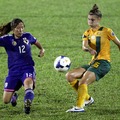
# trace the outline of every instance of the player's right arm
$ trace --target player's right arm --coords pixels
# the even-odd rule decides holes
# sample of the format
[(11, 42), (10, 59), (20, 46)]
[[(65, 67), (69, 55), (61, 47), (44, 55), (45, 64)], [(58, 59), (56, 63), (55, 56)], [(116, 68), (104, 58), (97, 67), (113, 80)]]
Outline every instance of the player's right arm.
[(82, 47), (83, 51), (90, 52), (91, 55), (96, 55), (97, 54), (96, 50), (93, 49), (89, 46), (88, 41), (89, 40), (83, 40), (82, 45)]
[(5, 41), (3, 36), (1, 37), (0, 38), (0, 46), (3, 46), (1, 47), (5, 46)]
[(83, 35), (82, 38), (83, 42), (82, 43), (82, 47), (83, 51), (88, 52), (92, 55), (96, 55), (97, 54), (96, 50), (95, 50), (89, 46), (88, 41), (89, 43), (88, 39), (89, 41), (89, 30), (86, 30)]

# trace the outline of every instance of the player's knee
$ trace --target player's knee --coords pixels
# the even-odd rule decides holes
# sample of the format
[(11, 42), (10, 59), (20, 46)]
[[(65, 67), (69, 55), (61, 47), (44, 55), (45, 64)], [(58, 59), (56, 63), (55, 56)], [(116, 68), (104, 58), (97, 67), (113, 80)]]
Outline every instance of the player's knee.
[(33, 86), (33, 82), (32, 78), (27, 78), (26, 80), (25, 78), (24, 85), (25, 90), (29, 88), (31, 88), (32, 90)]
[(9, 91), (9, 93), (5, 91), (4, 92), (3, 96), (2, 100), (3, 98), (3, 103), (8, 104), (10, 102), (12, 94), (12, 92), (10, 93)]
[(67, 72), (65, 76), (68, 81), (69, 78), (69, 72)]
[(7, 99), (3, 99), (3, 103), (6, 104), (7, 104), (11, 101)]
[(24, 81), (24, 85), (28, 85), (33, 84), (33, 79), (31, 78), (26, 78)]
[(69, 71), (68, 74), (67, 72), (65, 76), (67, 80), (69, 82), (71, 82), (73, 79), (73, 77), (71, 73)]

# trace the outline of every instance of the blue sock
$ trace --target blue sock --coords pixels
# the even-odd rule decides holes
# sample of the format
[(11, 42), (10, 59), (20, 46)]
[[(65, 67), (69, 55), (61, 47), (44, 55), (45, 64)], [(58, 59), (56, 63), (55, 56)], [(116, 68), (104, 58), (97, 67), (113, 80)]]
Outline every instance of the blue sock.
[(26, 89), (25, 91), (24, 102), (27, 98), (28, 99), (32, 101), (34, 98), (34, 91), (30, 88)]
[(14, 93), (12, 97), (10, 102), (12, 103), (16, 102), (16, 101), (18, 97), (17, 93)]

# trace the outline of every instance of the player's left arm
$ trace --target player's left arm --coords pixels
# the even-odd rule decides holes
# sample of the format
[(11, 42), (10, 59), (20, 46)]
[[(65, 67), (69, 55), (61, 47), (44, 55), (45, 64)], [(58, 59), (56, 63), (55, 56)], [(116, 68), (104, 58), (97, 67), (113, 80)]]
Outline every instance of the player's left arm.
[(44, 56), (45, 49), (43, 48), (41, 44), (37, 41), (33, 44), (39, 49), (40, 49), (40, 51), (38, 57), (40, 57)]
[(120, 51), (120, 41), (116, 36), (115, 39), (113, 41), (118, 47)]
[(113, 29), (109, 29), (108, 27), (107, 32), (107, 34), (110, 40), (112, 40), (118, 47), (120, 51), (120, 41), (117, 37), (112, 30)]

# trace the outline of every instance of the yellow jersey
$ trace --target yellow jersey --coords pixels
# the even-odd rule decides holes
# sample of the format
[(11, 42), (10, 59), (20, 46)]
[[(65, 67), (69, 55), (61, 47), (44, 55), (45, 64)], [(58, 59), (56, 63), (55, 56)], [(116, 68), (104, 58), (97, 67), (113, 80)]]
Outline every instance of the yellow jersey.
[(99, 60), (101, 59), (106, 60), (110, 62), (110, 40), (115, 40), (116, 38), (116, 37), (113, 31), (111, 30), (113, 29), (102, 27), (101, 27), (95, 31), (92, 30), (92, 28), (89, 29), (84, 32), (82, 39), (84, 40), (88, 40), (88, 43), (91, 48), (97, 51), (97, 55), (92, 56), (92, 61), (95, 60)]

